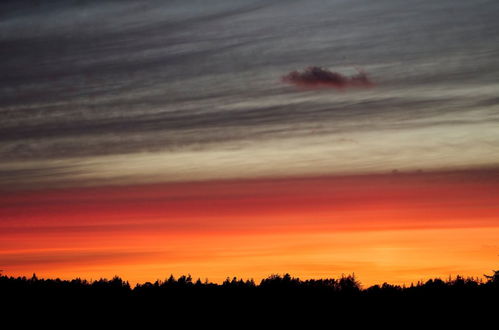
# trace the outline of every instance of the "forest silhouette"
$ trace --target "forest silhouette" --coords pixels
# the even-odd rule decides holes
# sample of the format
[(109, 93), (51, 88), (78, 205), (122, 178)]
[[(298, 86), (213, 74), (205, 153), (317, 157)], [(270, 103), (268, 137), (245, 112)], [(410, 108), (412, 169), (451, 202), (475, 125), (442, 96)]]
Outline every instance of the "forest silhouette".
[(62, 319), (92, 322), (104, 319), (115, 327), (117, 321), (126, 325), (129, 319), (141, 320), (175, 320), (187, 325), (225, 322), (237, 329), (241, 323), (258, 327), (272, 319), (276, 325), (292, 324), (300, 320), (309, 326), (304, 328), (319, 328), (325, 322), (345, 322), (359, 326), (366, 321), (384, 324), (388, 321), (398, 324), (399, 320), (424, 323), (437, 319), (444, 325), (451, 321), (458, 324), (463, 317), (471, 321), (493, 319), (497, 312), (499, 297), (499, 270), (482, 278), (466, 278), (458, 276), (444, 280), (436, 278), (405, 286), (385, 283), (364, 288), (354, 275), (344, 275), (339, 278), (312, 279), (302, 280), (287, 274), (281, 275), (275, 274), (263, 279), (258, 283), (251, 279), (228, 278), (222, 283), (212, 283), (207, 280), (195, 279), (188, 275), (132, 285), (118, 277), (90, 281), (78, 278), (70, 280), (38, 278), (35, 274), (29, 277), (0, 276), (0, 310), (3, 314), (21, 320), (26, 317), (51, 323)]
[(364, 288), (354, 274), (348, 275), (343, 275), (339, 278), (312, 279), (302, 280), (289, 274), (280, 275), (274, 274), (262, 279), (258, 285), (253, 279), (231, 278), (227, 277), (223, 283), (219, 284), (200, 279), (194, 280), (191, 275), (183, 275), (177, 278), (172, 275), (164, 280), (159, 280), (137, 284), (133, 287), (126, 281), (117, 276), (111, 279), (87, 280), (79, 278), (70, 280), (38, 278), (35, 273), (30, 277), (16, 277), (4, 275), (0, 275), (0, 294), (4, 297), (41, 297), (48, 299), (65, 296), (75, 298), (149, 298), (153, 299), (157, 298), (181, 296), (202, 296), (214, 298), (218, 296), (229, 295), (240, 295), (248, 297), (248, 293), (254, 298), (263, 297), (271, 295), (283, 295), (287, 297), (312, 296), (316, 298), (326, 298), (330, 300), (340, 299), (399, 298), (408, 298), (415, 299), (441, 297), (497, 297), (499, 293), (499, 271), (493, 271), (491, 275), (484, 275), (485, 279), (458, 276), (444, 280), (437, 278), (401, 286), (385, 283)]

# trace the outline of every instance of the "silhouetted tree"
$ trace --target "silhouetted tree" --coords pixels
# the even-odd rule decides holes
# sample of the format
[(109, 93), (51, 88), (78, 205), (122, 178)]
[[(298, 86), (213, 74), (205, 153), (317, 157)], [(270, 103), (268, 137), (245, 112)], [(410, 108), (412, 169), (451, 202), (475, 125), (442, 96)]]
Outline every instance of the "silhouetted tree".
[(494, 287), (499, 287), (499, 271), (495, 270), (493, 274), (491, 275), (484, 275), (487, 280), (487, 284)]

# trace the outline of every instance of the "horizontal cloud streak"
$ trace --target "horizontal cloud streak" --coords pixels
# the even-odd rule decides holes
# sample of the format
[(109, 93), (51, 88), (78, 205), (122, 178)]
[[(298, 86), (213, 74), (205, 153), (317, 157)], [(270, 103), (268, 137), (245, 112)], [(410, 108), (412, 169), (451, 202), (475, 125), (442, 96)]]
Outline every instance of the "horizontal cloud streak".
[[(485, 215), (496, 213), (495, 202), (499, 193), (498, 187), (499, 173), (493, 170), (373, 175), (334, 177), (310, 177), (290, 179), (233, 180), (112, 187), (71, 188), (59, 190), (44, 190), (32, 192), (2, 193), (1, 197), (2, 221), (0, 227), (38, 230), (46, 226), (58, 232), (58, 228), (79, 232), (88, 226), (87, 230), (121, 231), (120, 227), (113, 229), (112, 225), (121, 224), (129, 230), (141, 231), (140, 223), (146, 231), (156, 228), (174, 230), (233, 230), (239, 227), (265, 230), (267, 223), (270, 227), (284, 225), (289, 226), (296, 214), (300, 214), (304, 225), (326, 225), (319, 219), (327, 215), (333, 218), (327, 225), (336, 228), (359, 226), (370, 227), (364, 216), (373, 216), (391, 205), (396, 208), (409, 209), (409, 213), (432, 212), (436, 214), (447, 214), (440, 219), (436, 215), (423, 218), (413, 215), (404, 220), (391, 222), (390, 209), (386, 210), (385, 219), (371, 225), (382, 229), (384, 225), (399, 227), (455, 225), (460, 223), (460, 219), (483, 216), (483, 222), (477, 219), (473, 225), (495, 225), (496, 220)], [(347, 222), (333, 220), (337, 215), (349, 218)], [(267, 220), (274, 215), (279, 216), (273, 222)], [(359, 216), (357, 225), (353, 213)], [(241, 219), (239, 225), (235, 218)], [(317, 224), (311, 218), (316, 218)]]

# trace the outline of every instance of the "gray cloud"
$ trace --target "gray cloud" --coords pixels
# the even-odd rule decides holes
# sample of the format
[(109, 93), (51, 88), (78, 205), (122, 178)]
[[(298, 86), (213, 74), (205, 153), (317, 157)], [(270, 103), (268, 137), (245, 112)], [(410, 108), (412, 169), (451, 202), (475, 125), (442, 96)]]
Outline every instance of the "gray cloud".
[[(4, 162), (50, 160), (126, 153), (227, 148), (230, 143), (233, 149), (274, 139), (294, 139), (312, 134), (334, 135), (336, 139), (357, 139), (354, 135), (362, 132), (415, 130), (432, 127), (447, 129), (458, 126), (471, 129), (475, 125), (498, 120), (493, 110), (498, 104), (494, 83), (499, 72), (499, 24), (495, 18), (497, 3), (484, 1), (481, 5), (464, 1), (423, 1), (413, 6), (410, 12), (393, 1), (378, 3), (361, 0), (346, 3), (315, 1), (234, 1), (218, 0), (213, 2), (143, 1), (48, 1), (36, 6), (30, 2), (8, 1), (0, 5), (0, 49), (9, 49), (0, 55), (0, 157)], [(326, 80), (337, 80), (345, 86), (357, 75), (351, 68), (357, 65), (366, 69), (378, 88), (329, 94), (318, 91), (295, 92), (280, 83), (281, 74), (318, 62), (341, 73), (341, 77), (328, 72)], [(50, 180), (62, 171), (79, 175), (74, 168), (45, 168), (16, 171), (4, 165), (2, 182), (14, 182), (21, 177)], [(301, 73), (298, 80), (310, 80)], [(450, 7), (454, 15), (446, 15)]]

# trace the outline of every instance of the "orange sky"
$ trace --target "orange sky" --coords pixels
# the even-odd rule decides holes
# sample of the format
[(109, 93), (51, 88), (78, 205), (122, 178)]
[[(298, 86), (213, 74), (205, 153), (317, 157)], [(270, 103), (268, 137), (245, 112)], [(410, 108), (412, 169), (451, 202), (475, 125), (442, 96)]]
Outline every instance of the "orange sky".
[(171, 275), (186, 274), (218, 282), (229, 276), (260, 279), (273, 273), (290, 273), (301, 278), (336, 277), (344, 273), (355, 273), (364, 285), (386, 282), (401, 284), (437, 276), (461, 275), (480, 276), (497, 268), (499, 247), (499, 170), (477, 170), (473, 171), (400, 174), (213, 181), (8, 192), (0, 193), (0, 268), (7, 275), (29, 275), (34, 272), (43, 277), (71, 277), (98, 278), (119, 275), (133, 283), (161, 279)]

